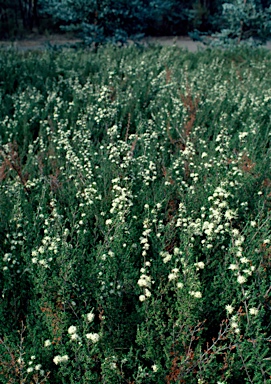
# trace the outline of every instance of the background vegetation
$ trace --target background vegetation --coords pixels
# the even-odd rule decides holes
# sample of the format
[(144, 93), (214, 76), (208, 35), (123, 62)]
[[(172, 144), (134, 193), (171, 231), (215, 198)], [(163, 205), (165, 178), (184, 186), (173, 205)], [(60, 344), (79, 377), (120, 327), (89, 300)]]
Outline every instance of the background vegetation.
[(267, 51), (242, 49), (223, 51), (209, 50), (193, 54), (174, 48), (121, 48), (107, 46), (98, 49), (96, 53), (85, 51), (42, 52), (19, 54), (11, 50), (1, 51), (0, 93), (1, 97), (0, 140), (0, 236), (0, 383), (9, 383), (176, 383), (207, 384), (270, 383), (271, 335), (270, 311), (271, 273), (270, 211), (271, 207), (270, 149), (271, 57)]
[(22, 36), (32, 31), (41, 33), (48, 32), (69, 30), (78, 33), (87, 45), (104, 43), (109, 41), (123, 44), (129, 39), (137, 39), (145, 35), (186, 35), (191, 32), (193, 37), (198, 39), (202, 33), (211, 34), (216, 32), (220, 33), (221, 40), (225, 42), (236, 37), (238, 44), (242, 40), (250, 37), (261, 41), (271, 36), (271, 9), (270, 0), (230, 0), (226, 2), (218, 0), (121, 0), (77, 0), (73, 1), (67, 0), (0, 0), (0, 37), (8, 39)]

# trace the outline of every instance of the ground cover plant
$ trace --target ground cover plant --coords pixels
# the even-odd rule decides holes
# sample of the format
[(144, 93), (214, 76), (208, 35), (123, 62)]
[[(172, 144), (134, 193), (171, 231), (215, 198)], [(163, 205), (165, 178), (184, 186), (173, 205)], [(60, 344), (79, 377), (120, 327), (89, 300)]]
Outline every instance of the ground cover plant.
[(208, 50), (194, 54), (175, 48), (119, 48), (107, 46), (94, 52), (78, 51), (16, 53), (11, 50), (0, 51), (1, 118), (0, 123), (0, 368), (0, 383), (128, 383), (133, 384), (168, 383), (214, 384), (245, 383), (270, 383), (271, 337), (271, 273), (270, 212), (271, 207), (270, 142), (271, 73), (270, 54), (264, 50), (237, 49), (229, 51)]

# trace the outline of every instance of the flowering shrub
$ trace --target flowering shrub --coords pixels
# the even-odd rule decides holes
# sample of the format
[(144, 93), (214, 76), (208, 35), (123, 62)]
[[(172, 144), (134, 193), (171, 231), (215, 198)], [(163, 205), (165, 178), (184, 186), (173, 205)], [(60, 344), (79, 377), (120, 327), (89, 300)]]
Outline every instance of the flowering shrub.
[(0, 128), (0, 230), (2, 241), (0, 252), (0, 328), (0, 383), (6, 383), (196, 383), (270, 383), (270, 291), (271, 246), (270, 221), (271, 197), (270, 158), (270, 54), (263, 50), (209, 51), (192, 54), (173, 48), (157, 48), (149, 49), (105, 47), (95, 53), (70, 51), (19, 54), (12, 51), (3, 51), (1, 56), (0, 91), (2, 102)]

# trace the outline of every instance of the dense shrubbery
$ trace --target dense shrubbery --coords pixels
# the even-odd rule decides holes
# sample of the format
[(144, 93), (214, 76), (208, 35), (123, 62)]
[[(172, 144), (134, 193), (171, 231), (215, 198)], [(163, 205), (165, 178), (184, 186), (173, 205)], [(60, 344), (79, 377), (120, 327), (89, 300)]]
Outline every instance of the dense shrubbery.
[(271, 4), (269, 8), (264, 8), (259, 2), (252, 0), (232, 0), (231, 2), (223, 4), (223, 9), (221, 23), (223, 27), (219, 32), (217, 32), (210, 37), (206, 37), (206, 33), (201, 34), (197, 31), (192, 32), (192, 36), (196, 37), (204, 43), (214, 46), (224, 46), (240, 45), (244, 44), (252, 46), (258, 45), (266, 42), (271, 34)]
[(0, 58), (1, 110), (0, 139), (0, 231), (2, 242), (0, 253), (0, 383), (8, 383), (177, 383), (270, 383), (270, 275), (271, 236), (270, 231), (271, 188), (270, 169), (270, 129), (271, 77), (270, 54), (262, 50), (208, 51), (192, 54), (176, 49), (157, 48), (148, 50), (106, 47), (94, 53), (64, 51), (60, 53), (48, 52), (19, 55), (12, 51), (3, 51)]
[(246, 40), (250, 37), (255, 37), (260, 41), (271, 36), (271, 9), (267, 0), (232, 0), (226, 3), (220, 1), (200, 0), (81, 0), (35, 0), (31, 1), (23, 0), (0, 0), (0, 37), (8, 38), (19, 37), (24, 33), (34, 30), (42, 32), (49, 31), (69, 30), (78, 33), (88, 45), (97, 45), (108, 42), (125, 44), (129, 38), (135, 40), (144, 35), (186, 35), (191, 32), (194, 38), (199, 38), (199, 31), (208, 35), (214, 32), (218, 32), (219, 41), (225, 42)]

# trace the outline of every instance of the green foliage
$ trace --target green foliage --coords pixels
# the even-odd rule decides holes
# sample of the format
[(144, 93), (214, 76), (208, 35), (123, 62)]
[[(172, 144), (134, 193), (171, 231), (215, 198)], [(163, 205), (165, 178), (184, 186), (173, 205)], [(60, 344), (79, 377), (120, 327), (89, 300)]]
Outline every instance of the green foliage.
[(214, 46), (230, 46), (244, 44), (251, 46), (259, 45), (265, 43), (271, 35), (271, 6), (263, 8), (261, 4), (254, 0), (234, 0), (223, 4), (223, 11), (221, 19), (221, 24), (224, 26), (222, 30), (212, 35), (211, 39), (205, 37), (197, 32), (194, 33), (194, 37), (207, 44)]
[(2, 242), (0, 253), (0, 383), (135, 383), (139, 384), (164, 383), (270, 383), (270, 255), (271, 249), (270, 212), (271, 206), (270, 153), (270, 53), (262, 49), (208, 50), (193, 54), (174, 48), (143, 48), (106, 46), (94, 52), (72, 51), (19, 54), (11, 50), (3, 51), (0, 58), (1, 109), (0, 130), (0, 231)]
[(60, 2), (56, 0), (46, 0), (42, 2), (42, 11), (50, 16), (59, 24), (62, 29), (75, 31), (80, 33), (86, 43), (90, 45), (111, 42), (124, 44), (129, 39), (137, 39), (141, 37), (146, 33), (161, 34), (161, 29), (163, 34), (168, 34), (187, 31), (188, 15), (188, 8), (192, 6), (192, 1), (160, 0), (153, 1), (137, 0), (130, 1), (126, 0), (119, 1), (107, 0), (100, 1), (90, 0), (64, 1)]

